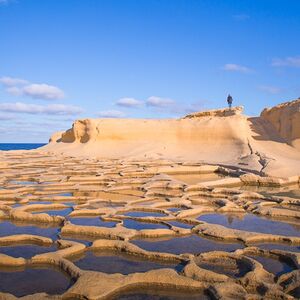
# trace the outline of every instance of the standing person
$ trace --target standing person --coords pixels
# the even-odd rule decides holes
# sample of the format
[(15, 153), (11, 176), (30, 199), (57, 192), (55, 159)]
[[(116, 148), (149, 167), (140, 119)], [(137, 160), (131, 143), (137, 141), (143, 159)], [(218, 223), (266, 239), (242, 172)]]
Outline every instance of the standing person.
[(233, 101), (233, 99), (231, 95), (229, 94), (227, 98), (227, 104), (228, 102), (229, 109), (231, 109)]

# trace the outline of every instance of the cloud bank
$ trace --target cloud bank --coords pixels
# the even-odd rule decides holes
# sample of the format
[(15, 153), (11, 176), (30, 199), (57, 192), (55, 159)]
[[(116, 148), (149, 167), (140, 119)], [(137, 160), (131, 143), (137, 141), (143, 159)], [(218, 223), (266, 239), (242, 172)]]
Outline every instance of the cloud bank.
[(116, 105), (124, 107), (134, 108), (139, 107), (144, 104), (143, 103), (143, 102), (138, 100), (134, 98), (127, 97), (123, 97), (125, 98), (122, 98), (117, 101), (116, 100)]
[(17, 103), (0, 103), (0, 111), (3, 112), (17, 113), (34, 114), (60, 115), (74, 115), (79, 114), (83, 112), (83, 109), (77, 106), (68, 105), (60, 104), (53, 104), (44, 106), (42, 105), (30, 104), (19, 102), (15, 102)]
[(252, 71), (251, 69), (245, 66), (240, 65), (236, 64), (228, 63), (229, 64), (225, 64), (222, 69), (226, 71), (234, 72), (247, 73), (251, 73)]
[(277, 58), (273, 59), (271, 65), (275, 67), (293, 67), (300, 68), (300, 56), (295, 56), (295, 57)]
[(43, 83), (40, 84), (36, 83), (31, 83), (26, 80), (18, 78), (5, 77), (0, 78), (0, 82), (6, 87), (6, 91), (11, 94), (15, 96), (26, 96), (30, 97), (34, 99), (55, 100), (64, 98), (65, 96), (64, 92), (59, 88), (55, 86), (50, 85)]
[(146, 105), (149, 106), (162, 108), (163, 107), (168, 107), (174, 104), (175, 102), (175, 101), (169, 98), (165, 98), (154, 96), (150, 96), (146, 101)]

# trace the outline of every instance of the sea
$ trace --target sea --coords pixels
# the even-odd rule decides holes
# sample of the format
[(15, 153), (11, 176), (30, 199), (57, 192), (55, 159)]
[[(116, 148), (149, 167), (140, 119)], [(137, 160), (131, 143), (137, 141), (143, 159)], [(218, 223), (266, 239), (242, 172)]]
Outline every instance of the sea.
[(0, 151), (3, 150), (3, 151), (14, 150), (30, 150), (38, 148), (43, 146), (47, 144), (43, 143), (0, 143)]

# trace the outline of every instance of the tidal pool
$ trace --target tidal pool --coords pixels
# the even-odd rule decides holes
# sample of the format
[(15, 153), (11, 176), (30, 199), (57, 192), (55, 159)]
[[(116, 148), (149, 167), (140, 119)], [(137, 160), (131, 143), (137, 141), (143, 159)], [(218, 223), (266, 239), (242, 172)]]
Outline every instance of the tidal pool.
[(24, 185), (36, 185), (39, 183), (35, 181), (17, 181), (13, 180), (13, 181), (8, 182), (11, 184)]
[(223, 264), (222, 261), (218, 261), (220, 262), (218, 263), (206, 261), (204, 262), (199, 262), (197, 265), (202, 268), (208, 270), (221, 274), (227, 275), (227, 276), (235, 278), (239, 278), (243, 276), (248, 272), (251, 271), (249, 267), (243, 264), (238, 261), (232, 264)]
[(6, 293), (10, 293), (18, 297), (29, 295), (36, 293), (40, 293), (44, 292), (51, 295), (64, 293), (74, 282), (67, 274), (56, 268), (49, 266), (35, 266), (37, 267), (17, 268), (18, 269), (6, 268), (0, 267), (0, 291)]
[(82, 217), (71, 217), (67, 220), (71, 221), (71, 223), (75, 225), (90, 226), (97, 226), (110, 228), (115, 227), (117, 223), (115, 222), (104, 221), (99, 217), (86, 217), (80, 216)]
[(68, 201), (66, 202), (62, 202), (62, 204), (66, 205), (71, 207), (76, 205), (76, 203), (72, 201)]
[(176, 221), (167, 221), (170, 225), (183, 228), (190, 229), (196, 225), (194, 225), (182, 222)]
[(66, 208), (57, 210), (53, 209), (55, 210), (45, 210), (35, 211), (31, 213), (33, 214), (46, 213), (51, 216), (66, 216), (70, 214), (73, 210), (71, 207), (70, 208)]
[(279, 276), (285, 273), (287, 273), (292, 271), (296, 268), (295, 267), (292, 262), (287, 262), (273, 258), (261, 256), (249, 256), (251, 257), (262, 264), (265, 270), (269, 272), (274, 274), (275, 276)]
[(20, 203), (16, 203), (13, 205), (11, 206), (14, 208), (19, 207), (24, 205), (39, 204), (53, 204), (53, 202), (47, 201), (30, 201), (27, 203), (23, 203), (25, 204)]
[(243, 244), (233, 243), (224, 243), (210, 239), (205, 239), (199, 236), (195, 235), (188, 236), (166, 239), (154, 239), (132, 240), (131, 242), (136, 245), (143, 249), (150, 251), (155, 251), (171, 253), (175, 254), (190, 253), (194, 254), (206, 252), (211, 251), (233, 251), (237, 249), (243, 248)]
[(53, 204), (53, 202), (49, 201), (30, 201), (26, 204)]
[(82, 239), (82, 236), (70, 235), (61, 235), (61, 237), (63, 240), (67, 240), (81, 243), (89, 247), (90, 246), (91, 246), (93, 242), (92, 240)]
[(38, 254), (53, 252), (58, 250), (58, 248), (56, 244), (54, 244), (50, 246), (27, 244), (23, 244), (4, 246), (0, 246), (0, 252), (1, 254), (5, 254), (14, 257), (22, 257), (26, 259), (28, 259)]
[(178, 212), (182, 210), (185, 210), (185, 208), (171, 207), (172, 208), (167, 208), (168, 211), (173, 212), (173, 213)]
[(75, 265), (84, 270), (88, 270), (108, 273), (111, 274), (115, 273), (128, 274), (138, 272), (144, 272), (155, 269), (167, 268), (171, 268), (180, 271), (184, 268), (184, 264), (180, 263), (168, 263), (157, 261), (153, 261), (140, 259), (136, 256), (132, 256), (121, 253), (112, 252), (92, 251), (87, 251), (79, 257), (75, 257), (72, 259)]
[(201, 182), (212, 181), (221, 179), (225, 178), (225, 176), (217, 173), (210, 173), (206, 174), (187, 174), (173, 175), (169, 175), (173, 178), (179, 181), (181, 181), (187, 184), (191, 185), (196, 184)]
[(197, 218), (198, 220), (220, 225), (230, 228), (261, 233), (271, 234), (278, 235), (295, 236), (300, 237), (300, 224), (299, 226), (269, 219), (250, 214), (241, 215), (219, 214), (206, 214), (201, 216)]
[(53, 194), (50, 196), (62, 196), (69, 197), (73, 196), (73, 193), (71, 192), (67, 192), (63, 193)]
[(17, 222), (4, 221), (0, 221), (0, 236), (5, 236), (17, 234), (27, 234), (38, 235), (51, 238), (52, 240), (56, 240), (60, 229), (59, 227), (52, 227), (44, 225), (40, 224), (32, 224)]
[(20, 234), (26, 234), (37, 235), (52, 238), (50, 239), (56, 240), (60, 229), (59, 227), (51, 227), (46, 225), (38, 224), (32, 224), (17, 222), (4, 221), (0, 221), (0, 236), (4, 236)]
[(300, 252), (300, 245), (281, 244), (268, 243), (264, 244), (255, 244), (251, 246), (256, 246), (263, 249), (270, 250), (275, 250), (273, 249), (280, 250), (294, 252)]
[(133, 217), (163, 217), (166, 215), (163, 213), (154, 212), (138, 211), (129, 211), (131, 212), (127, 212), (122, 215)]
[(129, 219), (124, 219), (123, 221), (124, 227), (132, 229), (140, 230), (147, 229), (166, 229), (170, 228), (168, 226), (163, 224), (157, 223), (141, 222)]

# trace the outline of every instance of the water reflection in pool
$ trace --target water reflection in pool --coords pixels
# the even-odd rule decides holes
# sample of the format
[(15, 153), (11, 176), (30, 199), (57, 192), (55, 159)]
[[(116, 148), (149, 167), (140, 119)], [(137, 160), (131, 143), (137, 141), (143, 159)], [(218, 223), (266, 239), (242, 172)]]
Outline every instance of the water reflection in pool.
[(60, 228), (56, 226), (57, 227), (51, 227), (51, 225), (44, 224), (30, 224), (18, 222), (2, 221), (0, 221), (0, 236), (3, 236), (19, 234), (25, 234), (38, 235), (51, 238), (51, 239), (56, 240)]
[(280, 221), (276, 221), (269, 219), (250, 214), (241, 215), (219, 214), (207, 214), (199, 217), (198, 216), (198, 220), (221, 225), (229, 228), (242, 230), (263, 233), (279, 235), (296, 236), (300, 237), (300, 225), (292, 224), (285, 223)]
[(21, 268), (13, 269), (0, 267), (0, 292), (10, 293), (18, 297), (38, 293), (44, 292), (52, 295), (57, 294), (61, 294), (65, 292), (73, 283), (72, 279), (68, 275), (61, 271), (56, 268), (49, 266), (38, 266), (34, 267)]
[(150, 251), (155, 251), (171, 253), (175, 254), (190, 253), (201, 253), (209, 251), (233, 251), (240, 248), (244, 248), (242, 244), (234, 243), (224, 243), (217, 241), (209, 239), (205, 239), (199, 236), (195, 235), (191, 235), (189, 236), (172, 238), (170, 239), (152, 239), (136, 240), (130, 241), (134, 244), (138, 246), (143, 249)]
[(184, 264), (178, 263), (168, 263), (157, 261), (152, 261), (140, 259), (135, 256), (131, 256), (121, 253), (110, 252), (94, 251), (88, 251), (80, 256), (72, 259), (76, 265), (80, 268), (84, 270), (89, 270), (108, 273), (110, 274), (115, 273), (128, 274), (138, 272), (144, 272), (155, 269), (167, 268), (171, 268), (180, 271), (184, 268)]

